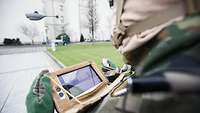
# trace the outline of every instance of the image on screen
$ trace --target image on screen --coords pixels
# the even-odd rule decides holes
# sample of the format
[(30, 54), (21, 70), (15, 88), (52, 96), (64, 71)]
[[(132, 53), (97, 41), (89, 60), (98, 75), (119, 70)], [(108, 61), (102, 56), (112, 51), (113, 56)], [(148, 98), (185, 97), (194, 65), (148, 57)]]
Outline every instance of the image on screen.
[(58, 78), (62, 86), (73, 95), (75, 96), (79, 96), (79, 95), (84, 93), (85, 92), (92, 89), (94, 87), (101, 83), (102, 80), (99, 77), (92, 67), (90, 65), (85, 67), (72, 71), (73, 72), (71, 72), (60, 75), (58, 75)]

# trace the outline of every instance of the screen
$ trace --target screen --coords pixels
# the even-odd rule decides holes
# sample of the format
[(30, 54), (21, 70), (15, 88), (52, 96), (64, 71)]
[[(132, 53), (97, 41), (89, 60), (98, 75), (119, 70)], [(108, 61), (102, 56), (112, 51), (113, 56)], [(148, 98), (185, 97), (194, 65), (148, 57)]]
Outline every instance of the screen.
[(90, 65), (73, 71), (71, 72), (60, 75), (58, 75), (58, 78), (62, 86), (73, 95), (76, 96), (80, 96), (78, 95), (82, 94), (87, 91), (90, 90), (96, 86), (100, 83), (101, 83), (101, 80), (97, 74), (91, 66)]

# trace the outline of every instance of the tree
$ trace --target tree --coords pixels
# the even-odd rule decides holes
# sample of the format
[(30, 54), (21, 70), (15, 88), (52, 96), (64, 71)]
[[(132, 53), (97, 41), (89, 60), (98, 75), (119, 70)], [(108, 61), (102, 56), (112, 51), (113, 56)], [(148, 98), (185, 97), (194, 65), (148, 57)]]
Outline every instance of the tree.
[(95, 36), (98, 25), (98, 20), (96, 10), (96, 0), (88, 0), (88, 9), (89, 7), (88, 13), (89, 27), (89, 31), (91, 35), (90, 40), (93, 41), (95, 40)]
[(26, 24), (22, 24), (20, 27), (20, 29), (23, 34), (31, 39), (32, 44), (34, 44), (34, 38), (39, 35), (39, 31), (36, 25), (37, 24), (29, 24), (31, 25)]

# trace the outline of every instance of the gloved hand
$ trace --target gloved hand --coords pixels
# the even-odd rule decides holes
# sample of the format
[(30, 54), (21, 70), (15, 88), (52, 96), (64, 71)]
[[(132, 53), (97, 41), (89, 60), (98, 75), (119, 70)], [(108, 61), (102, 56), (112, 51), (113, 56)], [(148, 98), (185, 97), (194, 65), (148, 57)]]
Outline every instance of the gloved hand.
[(26, 103), (27, 113), (53, 113), (54, 111), (54, 105), (52, 95), (52, 88), (50, 80), (47, 76), (48, 76), (49, 72), (48, 70), (44, 70), (40, 72), (40, 73), (33, 82), (33, 83), (28, 94), (26, 98)]

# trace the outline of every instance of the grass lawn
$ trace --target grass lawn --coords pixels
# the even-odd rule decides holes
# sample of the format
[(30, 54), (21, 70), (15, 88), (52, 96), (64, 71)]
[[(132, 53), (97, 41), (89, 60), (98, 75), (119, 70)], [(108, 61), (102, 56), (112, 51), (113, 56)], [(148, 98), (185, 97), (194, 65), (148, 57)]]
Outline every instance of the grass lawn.
[(89, 43), (89, 44), (84, 43), (80, 44), (72, 44), (65, 46), (58, 46), (57, 45), (56, 50), (57, 51), (53, 52), (50, 47), (49, 49), (47, 50), (61, 62), (66, 66), (69, 66), (75, 64), (80, 63), (84, 61), (94, 61), (100, 68), (101, 64), (102, 58), (107, 58), (109, 59), (118, 66), (122, 66), (123, 64), (122, 56), (120, 55), (112, 45), (110, 42), (98, 42), (96, 43), (92, 43), (94, 44)]

